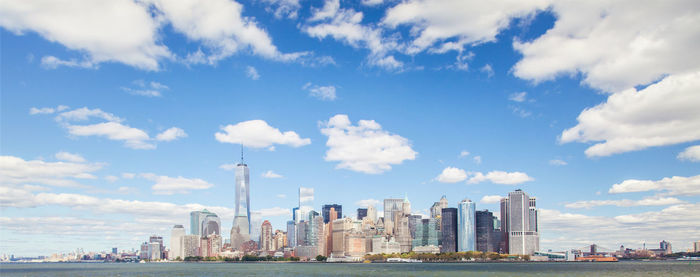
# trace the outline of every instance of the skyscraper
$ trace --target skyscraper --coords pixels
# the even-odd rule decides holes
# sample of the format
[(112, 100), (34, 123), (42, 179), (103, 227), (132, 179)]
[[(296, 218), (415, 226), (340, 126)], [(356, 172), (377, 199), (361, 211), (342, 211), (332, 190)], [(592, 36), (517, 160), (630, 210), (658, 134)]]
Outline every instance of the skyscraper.
[(297, 242), (296, 235), (296, 225), (293, 219), (289, 221), (287, 221), (287, 243), (289, 247), (295, 247)]
[(384, 224), (387, 225), (387, 223), (391, 221), (392, 222), (392, 226), (394, 226), (393, 221), (394, 223), (394, 212), (397, 211), (403, 212), (403, 199), (384, 199), (383, 203), (384, 205)]
[(495, 231), (494, 224), (495, 220), (494, 219), (493, 213), (487, 210), (482, 211), (476, 211), (476, 250), (483, 252), (497, 252), (499, 247), (497, 242), (499, 239)]
[(247, 166), (243, 161), (243, 157), (237, 166), (235, 179), (236, 183), (235, 188), (236, 188), (235, 195), (235, 214), (231, 231), (231, 245), (234, 249), (238, 249), (242, 244), (250, 239), (251, 230), (250, 221), (250, 210), (249, 201), (250, 197), (249, 195), (250, 191), (249, 182), (249, 170)]
[(360, 220), (364, 219), (367, 215), (368, 208), (358, 208), (357, 211), (357, 219)]
[[(326, 249), (325, 254), (326, 256), (330, 256), (332, 251), (333, 251), (333, 223), (337, 218), (338, 220), (338, 214), (332, 206), (329, 210), (328, 215), (328, 231), (326, 235), (326, 246), (325, 244)], [(324, 217), (324, 222), (326, 218), (327, 217)]]
[(458, 245), (458, 251), (462, 252), (469, 251), (476, 251), (476, 236), (475, 207), (475, 203), (468, 199), (463, 199), (458, 205), (458, 237), (457, 241)]
[(537, 215), (536, 202), (535, 198), (531, 198), (521, 190), (519, 189), (509, 193), (508, 197), (501, 199), (501, 222), (503, 237), (502, 245), (504, 246), (504, 252), (511, 254), (532, 255), (535, 251), (539, 251), (539, 239)]
[(337, 218), (342, 218), (342, 205), (338, 204), (327, 204), (322, 206), (322, 215), (324, 219), (324, 223), (328, 223), (332, 221), (328, 220), (330, 219), (329, 212), (331, 208), (333, 208), (337, 214)]
[(175, 225), (171, 232), (171, 236), (170, 240), (171, 240), (170, 246), (171, 248), (168, 256), (169, 260), (174, 260), (180, 257), (180, 259), (184, 259), (183, 254), (182, 237), (186, 235), (185, 228), (181, 225)]
[(448, 202), (445, 195), (443, 195), (439, 201), (434, 203), (431, 207), (430, 211), (431, 213), (431, 218), (439, 218), (441, 215), (442, 208), (443, 209), (448, 207)]
[(367, 217), (368, 217), (373, 221), (371, 222), (376, 222), (377, 220), (377, 211), (374, 205), (369, 205), (367, 208)]
[(458, 214), (457, 208), (445, 208), (441, 210), (441, 219), (442, 245), (441, 252), (456, 252), (457, 250), (458, 237), (457, 236), (457, 228), (458, 224), (457, 220)]
[(217, 215), (213, 213), (210, 213), (205, 216), (201, 218), (201, 229), (200, 227), (201, 232), (200, 236), (204, 237), (215, 234), (220, 236), (220, 225), (221, 227), (220, 219)]
[(261, 230), (259, 246), (261, 250), (266, 251), (270, 251), (274, 250), (273, 247), (273, 232), (271, 223), (267, 220), (265, 220), (262, 224), (261, 226)]
[(437, 246), (439, 245), (439, 234), (437, 224), (437, 219), (433, 218), (428, 219), (422, 219), (417, 223), (415, 235), (413, 239), (413, 248), (421, 246), (426, 246), (430, 245)]

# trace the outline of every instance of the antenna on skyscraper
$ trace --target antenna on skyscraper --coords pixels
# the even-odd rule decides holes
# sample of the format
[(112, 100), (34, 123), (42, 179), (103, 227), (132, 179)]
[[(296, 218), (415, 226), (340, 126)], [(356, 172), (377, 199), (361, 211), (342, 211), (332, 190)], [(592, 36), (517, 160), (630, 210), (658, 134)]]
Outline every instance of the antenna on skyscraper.
[(244, 164), (243, 149), (244, 147), (242, 143), (241, 144), (241, 164)]

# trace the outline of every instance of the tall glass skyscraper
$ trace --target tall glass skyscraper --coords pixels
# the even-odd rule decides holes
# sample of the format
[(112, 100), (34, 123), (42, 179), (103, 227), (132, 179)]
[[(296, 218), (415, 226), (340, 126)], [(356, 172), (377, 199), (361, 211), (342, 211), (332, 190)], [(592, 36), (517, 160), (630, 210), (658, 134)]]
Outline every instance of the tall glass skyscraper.
[(475, 208), (475, 203), (468, 199), (466, 199), (461, 201), (458, 205), (458, 251), (462, 252), (469, 251), (476, 251), (476, 231)]
[(250, 223), (249, 188), (249, 170), (246, 164), (242, 161), (236, 166), (235, 187), (235, 214), (233, 222), (233, 226), (231, 232), (231, 244), (234, 249), (238, 248), (246, 241), (250, 240), (251, 228)]

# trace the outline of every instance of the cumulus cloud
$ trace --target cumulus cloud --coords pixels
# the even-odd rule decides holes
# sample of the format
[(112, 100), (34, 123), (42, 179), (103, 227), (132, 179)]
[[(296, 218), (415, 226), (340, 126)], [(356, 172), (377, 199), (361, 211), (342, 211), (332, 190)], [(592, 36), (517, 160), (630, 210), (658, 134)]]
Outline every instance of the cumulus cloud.
[(215, 133), (216, 140), (222, 143), (242, 144), (247, 147), (258, 148), (265, 148), (273, 146), (276, 144), (287, 145), (294, 147), (298, 147), (310, 144), (311, 140), (308, 138), (301, 138), (296, 132), (292, 131), (281, 132), (280, 130), (271, 126), (266, 122), (262, 120), (251, 120), (238, 123), (234, 125), (227, 125), (220, 128), (223, 132), (219, 132)]
[(112, 175), (107, 175), (109, 176), (105, 176), (104, 179), (111, 183), (113, 183), (119, 180), (119, 177)]
[(273, 170), (269, 170), (265, 172), (261, 175), (264, 178), (273, 178), (271, 179), (279, 178), (283, 178), (283, 176), (272, 171)]
[(465, 150), (462, 150), (460, 153), (460, 159), (461, 157), (465, 157), (471, 154), (470, 153), (470, 152)]
[(102, 136), (112, 140), (117, 140), (124, 141), (124, 145), (129, 148), (138, 149), (154, 149), (155, 145), (148, 142), (150, 138), (146, 132), (140, 129), (135, 128), (116, 122), (105, 122), (89, 125), (68, 125), (67, 127), (69, 134), (76, 136)]
[(474, 155), (473, 160), (476, 164), (481, 164), (482, 162), (482, 157), (480, 156), (475, 156)]
[(31, 115), (42, 114), (53, 114), (53, 113), (62, 111), (66, 109), (68, 109), (68, 107), (63, 105), (60, 105), (55, 108), (49, 107), (38, 108), (34, 107), (30, 108), (29, 114)]
[(555, 166), (563, 166), (569, 164), (566, 161), (558, 159), (554, 159), (549, 161), (549, 164)]
[(74, 179), (94, 179), (96, 178), (92, 173), (102, 168), (103, 164), (96, 163), (72, 162), (47, 162), (39, 160), (25, 160), (21, 158), (12, 156), (0, 156), (0, 182), (4, 185), (46, 185), (60, 187), (86, 187)]
[(436, 177), (436, 180), (443, 183), (454, 183), (463, 181), (467, 179), (467, 172), (462, 169), (457, 168), (453, 167), (447, 167), (442, 171), (440, 175)]
[(261, 77), (256, 68), (251, 66), (247, 66), (246, 69), (246, 76), (251, 79), (253, 80), (257, 80)]
[(700, 88), (700, 72), (669, 76), (657, 83), (640, 90), (632, 88), (609, 96), (606, 102), (585, 110), (577, 118), (579, 124), (562, 132), (560, 142), (565, 143), (571, 142), (596, 143), (585, 150), (585, 154), (590, 157), (598, 157), (639, 150), (651, 147), (669, 145), (700, 140), (700, 109), (696, 108), (700, 105), (700, 94), (696, 93)]
[(695, 145), (697, 146), (692, 146), (687, 148), (682, 152), (678, 154), (677, 158), (680, 160), (695, 162), (700, 162), (700, 145)]
[(105, 112), (100, 109), (90, 109), (85, 107), (59, 113), (55, 119), (60, 122), (73, 121), (84, 121), (88, 120), (92, 118), (97, 118), (102, 119), (108, 121), (117, 122), (121, 122), (124, 120), (113, 114)]
[(59, 160), (76, 163), (81, 163), (87, 161), (81, 155), (62, 151), (55, 154), (55, 158)]
[[(7, 1), (0, 10), (0, 25), (18, 35), (33, 32), (50, 41), (55, 42), (83, 54), (82, 60), (72, 59), (62, 59), (48, 55), (41, 60), (46, 68), (64, 66), (93, 68), (104, 62), (118, 62), (144, 70), (155, 71), (161, 69), (161, 61), (178, 59), (161, 40), (166, 26), (172, 27), (172, 31), (183, 35), (189, 40), (200, 43), (199, 59), (195, 59), (190, 56), (181, 60), (188, 62), (197, 62), (213, 64), (244, 49), (267, 59), (282, 61), (293, 61), (310, 53), (302, 52), (285, 54), (279, 51), (268, 34), (253, 18), (242, 16), (243, 7), (239, 2), (225, 0), (205, 1), (192, 0), (176, 1), (145, 0), (147, 1), (112, 1), (108, 3), (97, 3), (93, 1), (34, 1), (30, 3), (25, 1)], [(296, 12), (286, 7), (294, 7), (294, 0), (265, 0), (269, 2), (280, 3), (278, 10), (289, 15)]]
[(481, 198), (480, 203), (487, 204), (501, 203), (500, 202), (500, 200), (504, 197), (497, 195), (486, 195)]
[(489, 78), (494, 77), (495, 73), (491, 65), (489, 64), (487, 64), (480, 68), (480, 71), (488, 75), (486, 76)]
[(311, 83), (307, 83), (301, 88), (309, 91), (309, 95), (315, 98), (326, 101), (332, 101), (336, 99), (336, 87), (331, 85), (325, 86), (312, 85)]
[(237, 164), (235, 163), (226, 163), (228, 164), (223, 164), (219, 166), (219, 168), (228, 171), (230, 171), (236, 168)]
[(340, 162), (336, 167), (369, 174), (378, 174), (390, 170), (392, 165), (400, 164), (406, 160), (414, 160), (417, 154), (411, 147), (410, 142), (405, 138), (382, 129), (381, 125), (373, 120), (360, 120), (357, 125), (353, 125), (347, 115), (339, 114), (332, 117), (326, 122), (322, 123), (321, 133), (328, 137), (326, 145), (328, 149), (324, 158), (328, 161), (336, 161)]
[(327, 0), (322, 8), (312, 8), (312, 15), (302, 27), (302, 31), (314, 38), (322, 39), (329, 37), (349, 45), (354, 48), (365, 48), (371, 50), (367, 59), (369, 64), (393, 71), (402, 71), (404, 64), (388, 54), (388, 52), (399, 47), (393, 38), (383, 36), (381, 27), (361, 24), (364, 16), (363, 13), (350, 9), (340, 8), (340, 0)]
[(410, 27), (412, 40), (406, 52), (410, 54), (415, 54), (432, 47), (433, 51), (443, 52), (448, 49), (461, 51), (465, 45), (473, 45), (495, 41), (497, 34), (508, 26), (513, 18), (524, 17), (534, 14), (537, 10), (544, 10), (547, 6), (549, 1), (545, 0), (525, 1), (519, 1), (515, 0), (492, 2), (457, 0), (408, 0), (388, 9), (382, 23), (390, 28), (394, 28), (400, 25), (406, 25)]
[(154, 194), (168, 195), (177, 194), (185, 194), (189, 193), (193, 190), (203, 190), (212, 187), (213, 185), (201, 179), (196, 178), (192, 179), (179, 176), (177, 177), (161, 176), (150, 173), (145, 173), (140, 175), (142, 177), (155, 182), (152, 188)]
[(630, 179), (614, 185), (610, 188), (608, 192), (613, 194), (622, 193), (652, 191), (659, 191), (663, 192), (662, 195), (678, 195), (693, 196), (700, 195), (700, 175), (695, 175), (697, 176), (685, 177), (678, 176), (668, 177), (656, 181), (652, 180), (642, 180)]
[(471, 184), (482, 183), (480, 182), (488, 181), (495, 184), (515, 185), (520, 184), (526, 182), (533, 181), (535, 179), (522, 172), (491, 171), (486, 174), (479, 172), (470, 172), (470, 176), (467, 182)]
[(175, 127), (172, 127), (162, 132), (156, 136), (156, 140), (161, 141), (172, 141), (181, 138), (187, 137), (187, 135), (183, 129)]
[(369, 198), (371, 199), (358, 200), (360, 201), (355, 202), (355, 204), (359, 207), (364, 207), (375, 206), (379, 205), (380, 201), (375, 199)]
[(647, 198), (640, 200), (632, 200), (628, 199), (616, 200), (599, 200), (579, 201), (571, 203), (567, 203), (564, 207), (568, 208), (578, 209), (582, 208), (589, 209), (594, 207), (603, 206), (633, 207), (634, 206), (665, 206), (685, 203), (686, 202), (673, 197), (653, 197), (651, 198)]
[(260, 0), (268, 6), (264, 9), (268, 12), (273, 13), (276, 18), (283, 18), (296, 19), (298, 15), (298, 11), (301, 6), (298, 0)]
[(133, 95), (136, 95), (150, 97), (161, 97), (162, 95), (161, 91), (169, 89), (169, 87), (160, 83), (152, 81), (149, 83), (147, 83), (143, 80), (137, 80), (131, 83), (136, 84), (136, 88), (125, 87), (121, 87), (122, 90)]
[(516, 102), (522, 102), (526, 101), (527, 97), (527, 92), (523, 92), (514, 93), (509, 95), (508, 100)]

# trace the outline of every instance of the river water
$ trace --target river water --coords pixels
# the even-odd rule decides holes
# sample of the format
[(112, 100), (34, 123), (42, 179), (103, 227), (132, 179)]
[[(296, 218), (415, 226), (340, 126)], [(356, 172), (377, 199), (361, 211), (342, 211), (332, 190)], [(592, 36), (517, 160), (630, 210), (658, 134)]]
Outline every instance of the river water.
[(99, 263), (100, 264), (74, 263), (12, 264), (0, 264), (0, 275), (4, 277), (9, 276), (402, 276), (541, 276), (700, 276), (700, 262), (661, 261), (639, 262), (634, 260), (613, 263), (449, 263), (380, 264), (289, 263), (157, 263), (135, 264)]

